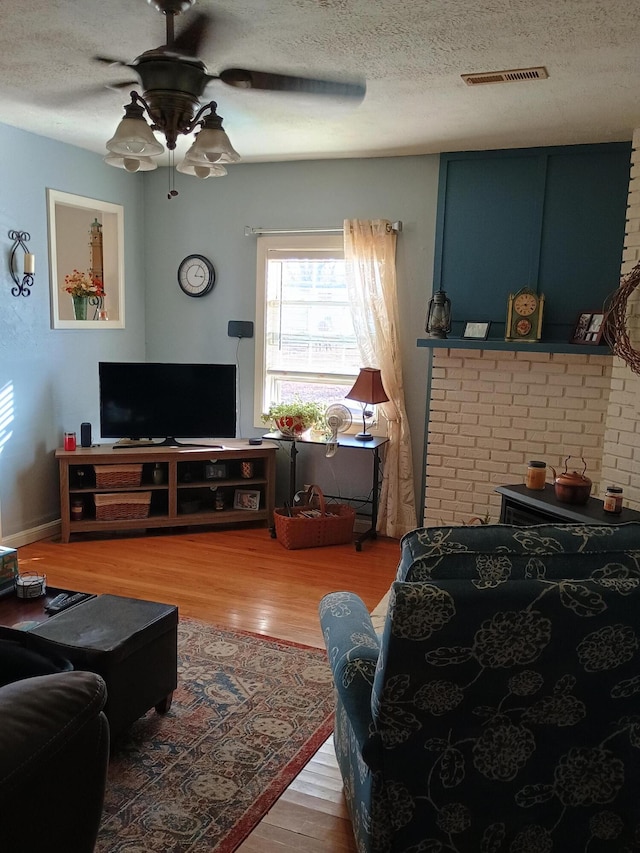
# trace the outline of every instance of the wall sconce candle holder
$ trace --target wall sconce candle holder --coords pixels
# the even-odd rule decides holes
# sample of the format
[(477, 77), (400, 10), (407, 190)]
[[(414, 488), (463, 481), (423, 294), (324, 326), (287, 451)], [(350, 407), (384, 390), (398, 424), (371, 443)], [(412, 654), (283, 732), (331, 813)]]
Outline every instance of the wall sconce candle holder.
[[(15, 285), (11, 290), (11, 294), (16, 297), (21, 296), (29, 296), (34, 283), (35, 261), (35, 255), (29, 252), (26, 243), (31, 239), (29, 233), (25, 231), (9, 230), (8, 235), (14, 242), (10, 252), (9, 265), (10, 273)], [(15, 256), (19, 247), (24, 251), (23, 260), (23, 275), (21, 280), (16, 268)]]

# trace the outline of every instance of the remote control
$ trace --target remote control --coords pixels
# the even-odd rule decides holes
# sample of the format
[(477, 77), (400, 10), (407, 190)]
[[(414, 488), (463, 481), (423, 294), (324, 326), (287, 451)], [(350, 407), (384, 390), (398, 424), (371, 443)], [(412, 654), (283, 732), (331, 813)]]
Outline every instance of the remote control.
[(78, 592), (67, 596), (60, 602), (54, 605), (55, 598), (48, 606), (46, 611), (54, 614), (64, 610), (91, 597), (91, 594)]
[(57, 611), (61, 605), (68, 599), (69, 595), (68, 593), (60, 593), (53, 598), (45, 607), (45, 611), (49, 612), (52, 611)]

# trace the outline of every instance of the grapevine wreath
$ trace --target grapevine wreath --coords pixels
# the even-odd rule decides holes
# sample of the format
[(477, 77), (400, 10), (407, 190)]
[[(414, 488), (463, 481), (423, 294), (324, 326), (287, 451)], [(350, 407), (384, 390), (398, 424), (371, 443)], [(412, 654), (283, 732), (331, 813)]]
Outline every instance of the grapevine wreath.
[(630, 368), (635, 373), (640, 375), (640, 351), (634, 347), (631, 341), (628, 326), (628, 319), (635, 314), (629, 306), (629, 301), (640, 284), (640, 262), (628, 274), (621, 279), (620, 286), (610, 298), (607, 310), (604, 331), (604, 335), (614, 354), (620, 357)]

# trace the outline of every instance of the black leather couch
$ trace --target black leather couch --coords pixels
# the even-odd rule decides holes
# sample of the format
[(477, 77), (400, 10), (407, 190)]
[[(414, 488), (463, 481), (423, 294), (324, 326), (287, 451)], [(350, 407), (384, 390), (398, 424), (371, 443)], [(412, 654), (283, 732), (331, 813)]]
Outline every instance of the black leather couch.
[(103, 710), (106, 700), (106, 684), (98, 674), (84, 671), (63, 671), (50, 674), (23, 678), (0, 687), (0, 803), (3, 811), (0, 826), (0, 850), (7, 853), (41, 853), (47, 850), (63, 850), (67, 853), (93, 853), (102, 812), (109, 755), (109, 726)]

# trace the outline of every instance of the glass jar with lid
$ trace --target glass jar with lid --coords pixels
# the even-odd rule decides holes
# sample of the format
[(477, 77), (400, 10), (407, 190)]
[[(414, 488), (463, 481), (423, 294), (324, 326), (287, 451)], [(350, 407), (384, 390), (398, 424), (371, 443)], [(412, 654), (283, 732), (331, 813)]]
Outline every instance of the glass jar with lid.
[(546, 482), (547, 471), (545, 461), (529, 461), (526, 474), (526, 488), (534, 490), (544, 490)]
[(622, 511), (623, 493), (623, 488), (615, 485), (607, 486), (603, 507), (603, 511), (611, 513), (618, 514)]

